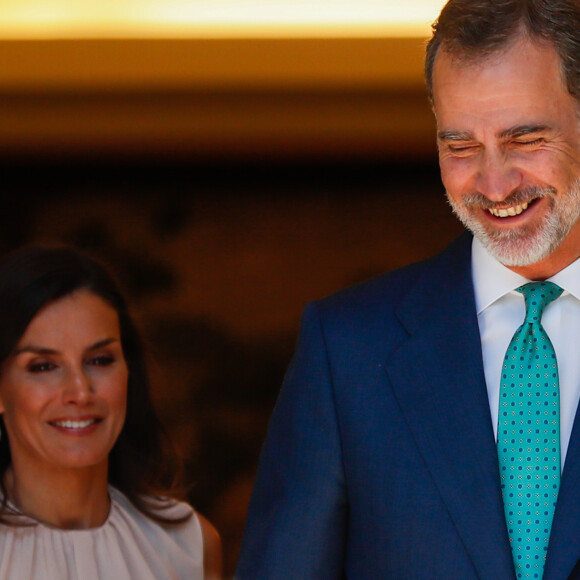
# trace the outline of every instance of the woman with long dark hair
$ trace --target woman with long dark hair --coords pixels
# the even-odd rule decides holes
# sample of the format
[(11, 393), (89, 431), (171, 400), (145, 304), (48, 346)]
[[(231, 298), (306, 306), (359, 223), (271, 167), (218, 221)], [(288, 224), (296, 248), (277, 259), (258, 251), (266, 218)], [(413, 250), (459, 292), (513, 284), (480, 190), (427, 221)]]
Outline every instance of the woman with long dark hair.
[(171, 498), (177, 472), (175, 463), (168, 459), (164, 433), (153, 409), (143, 346), (124, 299), (109, 273), (97, 262), (69, 248), (32, 247), (13, 252), (0, 263), (0, 578), (55, 579), (199, 580), (220, 577), (220, 540), (212, 526), (187, 504)]

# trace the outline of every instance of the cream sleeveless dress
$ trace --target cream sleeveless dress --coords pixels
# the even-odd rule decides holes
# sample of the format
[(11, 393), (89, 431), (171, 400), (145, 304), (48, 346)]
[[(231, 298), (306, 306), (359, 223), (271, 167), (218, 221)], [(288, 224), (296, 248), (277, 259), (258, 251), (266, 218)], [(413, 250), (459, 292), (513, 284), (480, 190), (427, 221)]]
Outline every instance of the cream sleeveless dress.
[[(203, 543), (200, 523), (195, 513), (189, 505), (179, 502), (161, 513), (170, 517), (192, 512), (192, 516), (185, 524), (166, 526), (161, 526), (138, 511), (122, 493), (110, 487), (111, 507), (108, 519), (101, 527), (84, 530), (63, 530), (50, 527), (40, 523), (30, 526), (15, 526), (0, 525), (0, 580), (203, 580)], [(34, 522), (29, 517), (23, 521)]]

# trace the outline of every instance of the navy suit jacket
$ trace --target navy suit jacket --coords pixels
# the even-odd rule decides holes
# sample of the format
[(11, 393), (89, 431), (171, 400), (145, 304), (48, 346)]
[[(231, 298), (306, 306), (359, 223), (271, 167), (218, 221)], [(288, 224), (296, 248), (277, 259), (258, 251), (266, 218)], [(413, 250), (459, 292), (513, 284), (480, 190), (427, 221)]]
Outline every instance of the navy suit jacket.
[[(237, 574), (239, 580), (308, 580), (312, 579), (393, 580), (516, 580), (504, 516), (495, 443), (486, 389), (471, 275), (471, 237), (465, 234), (440, 255), (315, 302), (306, 308), (298, 345), (273, 414), (253, 493)], [(543, 580), (580, 579), (580, 445), (580, 427), (576, 418), (562, 479)]]

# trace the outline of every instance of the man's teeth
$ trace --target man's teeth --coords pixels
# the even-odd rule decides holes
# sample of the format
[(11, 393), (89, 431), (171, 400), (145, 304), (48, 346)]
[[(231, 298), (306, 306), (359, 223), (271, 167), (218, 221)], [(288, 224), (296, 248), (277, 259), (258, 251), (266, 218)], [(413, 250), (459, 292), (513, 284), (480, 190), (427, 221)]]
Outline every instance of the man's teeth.
[(96, 419), (88, 419), (90, 420), (76, 421), (70, 420), (60, 421), (56, 421), (54, 424), (60, 427), (71, 429), (82, 429), (87, 427), (96, 421)]
[(527, 202), (520, 205), (514, 206), (508, 208), (496, 209), (494, 208), (488, 210), (494, 216), (503, 218), (506, 217), (518, 215), (527, 209), (529, 204)]

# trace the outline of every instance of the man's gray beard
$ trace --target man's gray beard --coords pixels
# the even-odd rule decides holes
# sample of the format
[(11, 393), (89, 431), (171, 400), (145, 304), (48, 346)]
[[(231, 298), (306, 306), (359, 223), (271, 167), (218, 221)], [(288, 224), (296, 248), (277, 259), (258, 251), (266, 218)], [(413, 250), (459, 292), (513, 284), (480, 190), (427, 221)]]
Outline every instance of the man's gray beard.
[(471, 207), (489, 209), (497, 205), (478, 193), (464, 197), (460, 204), (451, 199), (448, 193), (447, 198), (455, 214), (460, 220), (480, 241), (483, 245), (498, 261), (506, 266), (528, 266), (547, 258), (565, 239), (580, 216), (580, 178), (572, 184), (569, 191), (556, 196), (555, 188), (535, 188), (520, 190), (509, 196), (501, 205), (513, 206), (541, 197), (549, 197), (550, 210), (539, 224), (511, 230), (501, 231), (489, 229), (474, 217), (470, 210)]

